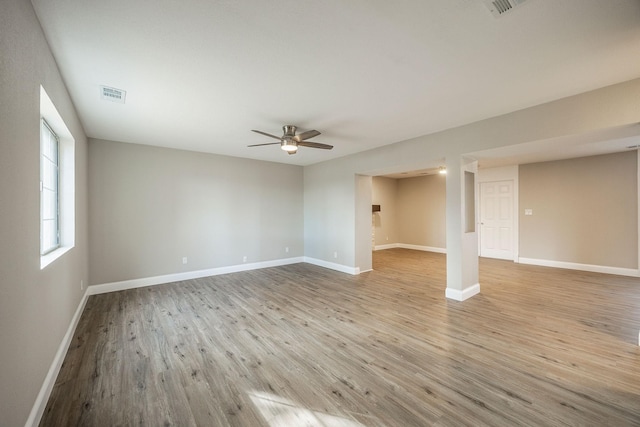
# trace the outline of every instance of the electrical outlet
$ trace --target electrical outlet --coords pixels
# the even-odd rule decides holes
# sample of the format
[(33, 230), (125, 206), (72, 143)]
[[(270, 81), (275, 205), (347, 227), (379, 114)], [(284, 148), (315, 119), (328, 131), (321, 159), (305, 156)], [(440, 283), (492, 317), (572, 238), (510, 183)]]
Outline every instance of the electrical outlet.
[(285, 247), (285, 252), (288, 253), (289, 251), (289, 247)]
[(186, 264), (188, 263), (188, 259), (187, 257), (183, 257), (182, 260), (182, 264)]
[(84, 283), (82, 279), (80, 282), (80, 289), (83, 290), (84, 288)]
[(247, 262), (247, 256), (243, 256), (243, 262)]
[(333, 256), (336, 260), (338, 256), (338, 252), (336, 250), (333, 255)]

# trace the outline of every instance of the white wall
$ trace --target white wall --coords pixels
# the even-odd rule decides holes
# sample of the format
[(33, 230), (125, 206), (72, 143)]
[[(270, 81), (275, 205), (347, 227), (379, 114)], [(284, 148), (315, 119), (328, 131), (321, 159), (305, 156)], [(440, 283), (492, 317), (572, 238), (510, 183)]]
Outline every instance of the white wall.
[[(86, 285), (88, 279), (87, 204), (87, 141), (81, 125), (29, 0), (3, 0), (0, 15), (0, 149), (0, 276), (0, 426), (20, 426), (25, 424), (59, 347), (83, 296), (80, 285), (82, 279)], [(39, 180), (40, 84), (44, 87), (75, 139), (75, 175), (76, 213), (75, 247), (44, 269), (40, 270), (39, 241)]]
[[(90, 242), (91, 284), (101, 284), (230, 266), (303, 256), (303, 167), (179, 150), (90, 139)], [(187, 257), (187, 264), (183, 264), (183, 257)]]

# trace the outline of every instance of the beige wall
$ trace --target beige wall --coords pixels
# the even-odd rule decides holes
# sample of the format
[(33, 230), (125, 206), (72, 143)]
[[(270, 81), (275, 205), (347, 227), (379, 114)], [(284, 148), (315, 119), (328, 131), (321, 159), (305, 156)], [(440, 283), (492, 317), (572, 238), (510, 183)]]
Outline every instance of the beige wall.
[[(303, 198), (302, 167), (171, 149), (90, 139), (90, 240), (91, 285), (243, 264), (245, 255), (249, 263), (303, 256)], [(182, 264), (182, 257), (187, 257), (188, 264)]]
[(376, 230), (376, 245), (397, 244), (403, 244), (442, 249), (446, 248), (446, 177), (441, 175), (430, 175), (411, 178), (395, 179), (380, 177), (373, 177), (373, 204), (381, 204), (381, 212), (374, 215)]
[(372, 177), (372, 204), (376, 204), (381, 206), (381, 211), (373, 214), (373, 224), (375, 228), (375, 246), (385, 245), (399, 243), (397, 230), (398, 226), (397, 211), (397, 198), (398, 180), (396, 179), (381, 177)]
[[(50, 367), (82, 297), (80, 282), (88, 280), (87, 245), (87, 142), (82, 128), (29, 0), (2, 0), (0, 17), (0, 170), (0, 426), (20, 426), (25, 424)], [(44, 269), (40, 269), (39, 244), (39, 125), (40, 84), (44, 87), (75, 139), (75, 175), (76, 213), (75, 247)]]
[(446, 248), (446, 177), (438, 174), (412, 178), (398, 179), (398, 194), (397, 198), (398, 214), (398, 229), (399, 239), (401, 243), (442, 249)]
[[(622, 153), (524, 165), (520, 166), (519, 187), (520, 257), (528, 258), (634, 269), (638, 267), (638, 217), (637, 158), (635, 150)], [(524, 216), (525, 209), (533, 209), (533, 216)]]

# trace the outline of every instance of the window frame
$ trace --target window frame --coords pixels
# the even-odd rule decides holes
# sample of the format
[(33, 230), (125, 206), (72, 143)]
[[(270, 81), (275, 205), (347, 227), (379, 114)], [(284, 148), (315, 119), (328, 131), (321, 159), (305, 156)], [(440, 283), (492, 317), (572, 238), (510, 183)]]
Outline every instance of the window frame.
[(44, 269), (75, 247), (75, 229), (76, 225), (75, 216), (76, 191), (75, 178), (75, 140), (66, 124), (42, 85), (40, 85), (40, 115), (38, 123), (40, 136), (39, 143), (40, 147), (39, 154), (40, 164), (42, 160), (42, 119), (46, 122), (48, 127), (57, 137), (58, 142), (57, 159), (58, 168), (57, 181), (57, 206), (58, 230), (57, 234), (58, 246), (43, 254), (42, 231), (42, 214), (43, 210), (42, 193), (40, 197), (40, 218), (39, 223), (40, 229), (38, 247), (38, 253), (40, 253), (40, 270)]
[[(44, 256), (60, 248), (61, 244), (60, 219), (60, 139), (56, 133), (47, 122), (45, 118), (41, 118), (40, 139), (40, 222), (40, 255)], [(46, 227), (45, 221), (54, 221), (54, 230), (55, 240), (49, 244), (45, 248), (44, 244), (49, 242), (44, 237)], [(46, 187), (47, 176), (45, 163), (49, 162), (53, 167), (54, 174), (55, 188)], [(49, 140), (47, 143), (54, 141), (55, 160), (50, 158), (45, 151), (45, 132), (49, 133), (47, 136)], [(54, 195), (53, 200), (56, 204), (53, 208), (45, 204), (45, 194), (46, 190), (53, 191)], [(45, 212), (53, 212), (53, 218), (45, 218)]]

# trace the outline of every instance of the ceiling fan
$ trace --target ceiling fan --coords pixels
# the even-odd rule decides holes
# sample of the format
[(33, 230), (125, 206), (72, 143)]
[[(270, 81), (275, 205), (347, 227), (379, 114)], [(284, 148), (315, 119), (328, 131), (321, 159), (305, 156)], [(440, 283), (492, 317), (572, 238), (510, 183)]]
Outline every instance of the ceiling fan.
[(295, 154), (300, 146), (313, 148), (326, 149), (330, 150), (334, 147), (331, 145), (315, 142), (306, 141), (306, 140), (322, 134), (316, 130), (310, 130), (296, 135), (296, 126), (290, 125), (285, 125), (283, 128), (283, 136), (279, 137), (259, 130), (251, 130), (254, 132), (279, 140), (279, 142), (249, 145), (248, 147), (251, 147), (280, 144), (282, 150), (286, 151), (289, 154)]

